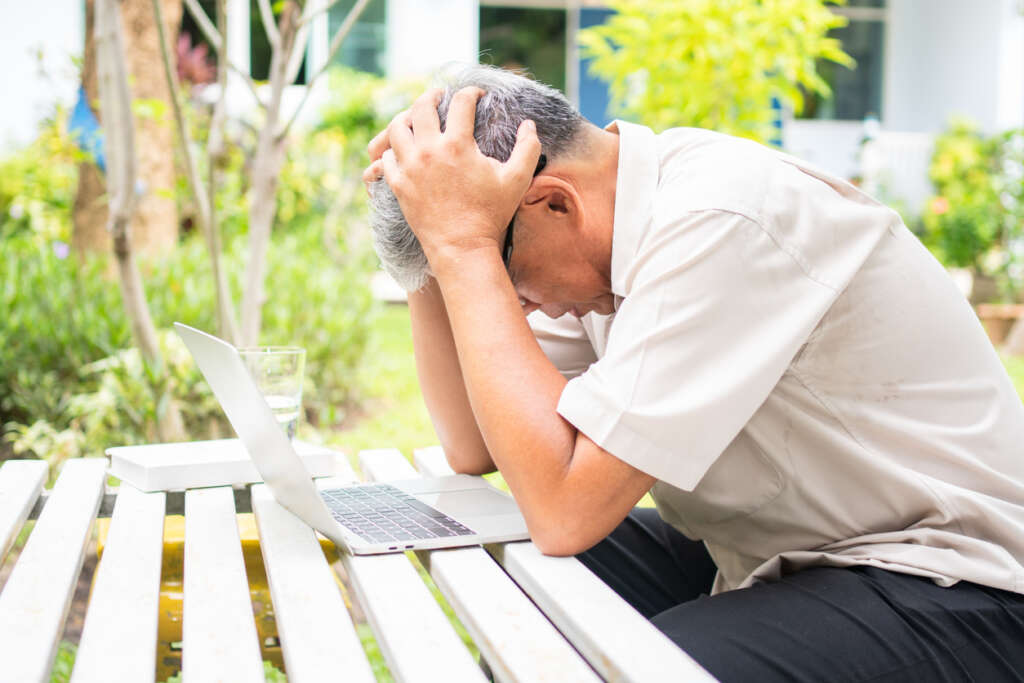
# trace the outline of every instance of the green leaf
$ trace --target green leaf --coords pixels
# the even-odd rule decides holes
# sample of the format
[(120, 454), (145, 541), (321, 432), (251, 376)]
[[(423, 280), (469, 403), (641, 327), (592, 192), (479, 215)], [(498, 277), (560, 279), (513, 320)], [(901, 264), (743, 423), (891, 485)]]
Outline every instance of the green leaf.
[(579, 31), (580, 53), (590, 60), (589, 73), (608, 82), (612, 110), (658, 130), (675, 126), (703, 127), (761, 140), (771, 135), (772, 95), (793, 101), (800, 87), (828, 94), (827, 84), (815, 70), (817, 60), (828, 60), (853, 68), (854, 62), (827, 33), (833, 28), (844, 25), (845, 18), (833, 14), (822, 0), (789, 0), (775, 3), (756, 0), (614, 0), (607, 3), (615, 12), (604, 24)]

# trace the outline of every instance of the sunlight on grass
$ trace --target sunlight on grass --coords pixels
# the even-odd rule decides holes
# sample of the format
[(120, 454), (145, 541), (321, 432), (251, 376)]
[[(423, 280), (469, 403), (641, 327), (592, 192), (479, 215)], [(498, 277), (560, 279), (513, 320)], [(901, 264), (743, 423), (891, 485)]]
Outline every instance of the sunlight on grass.
[(328, 444), (346, 451), (354, 461), (361, 449), (396, 447), (410, 458), (413, 449), (437, 444), (438, 440), (422, 400), (416, 375), (408, 310), (404, 305), (389, 306), (379, 315), (372, 331), (364, 364), (360, 370), (366, 397), (361, 415), (354, 416), (351, 428), (325, 435)]
[(1024, 401), (1024, 357), (1008, 356), (1004, 355), (1000, 357), (1018, 393)]

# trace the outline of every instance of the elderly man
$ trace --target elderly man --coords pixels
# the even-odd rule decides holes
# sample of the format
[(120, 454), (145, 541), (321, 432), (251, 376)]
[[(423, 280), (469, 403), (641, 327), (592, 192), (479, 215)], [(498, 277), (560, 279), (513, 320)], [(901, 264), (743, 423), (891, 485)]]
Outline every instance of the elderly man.
[[(619, 120), (603, 130), (585, 121), (559, 93), (515, 74), (473, 66), (455, 75), (445, 89), (428, 91), (371, 143), (367, 175), (374, 211), (375, 244), (386, 267), (408, 290), (418, 372), (428, 408), (451, 465), (460, 472), (502, 471), (542, 552), (579, 558), (722, 681), (1023, 680), (1024, 667), (1024, 408), (970, 308), (943, 270), (891, 211), (849, 185), (786, 155), (747, 141), (694, 128), (654, 132)], [(658, 510), (632, 509), (649, 490)]]

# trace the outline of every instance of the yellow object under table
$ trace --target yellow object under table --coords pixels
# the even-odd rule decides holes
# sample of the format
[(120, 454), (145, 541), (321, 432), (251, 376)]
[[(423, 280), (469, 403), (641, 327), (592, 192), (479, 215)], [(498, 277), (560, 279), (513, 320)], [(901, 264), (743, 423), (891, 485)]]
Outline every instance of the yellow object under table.
[[(164, 681), (181, 670), (181, 660), (183, 599), (183, 561), (185, 530), (185, 517), (180, 515), (165, 516), (159, 610), (156, 681)], [(236, 515), (238, 524), (254, 615), (263, 659), (283, 671), (284, 665), (254, 514), (249, 513)], [(110, 523), (110, 518), (99, 518), (97, 554), (101, 559)], [(337, 550), (331, 541), (320, 537), (321, 547), (328, 561), (332, 563), (338, 560)], [(350, 607), (348, 594), (335, 574), (346, 603)]]

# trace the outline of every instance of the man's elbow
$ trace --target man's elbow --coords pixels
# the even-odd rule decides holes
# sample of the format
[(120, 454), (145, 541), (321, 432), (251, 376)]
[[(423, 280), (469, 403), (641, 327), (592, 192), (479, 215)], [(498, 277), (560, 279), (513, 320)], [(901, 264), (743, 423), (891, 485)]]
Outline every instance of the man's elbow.
[(587, 550), (600, 541), (604, 534), (596, 534), (591, 530), (583, 529), (573, 525), (547, 522), (541, 523), (528, 524), (532, 542), (545, 555), (561, 557), (574, 556)]
[(456, 449), (445, 449), (445, 456), (449, 466), (456, 474), (461, 474), (478, 475), (487, 474), (495, 470), (493, 463), (489, 457), (469, 456), (463, 451)]

